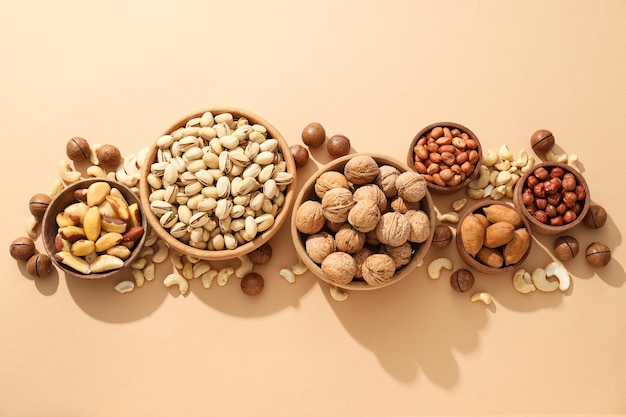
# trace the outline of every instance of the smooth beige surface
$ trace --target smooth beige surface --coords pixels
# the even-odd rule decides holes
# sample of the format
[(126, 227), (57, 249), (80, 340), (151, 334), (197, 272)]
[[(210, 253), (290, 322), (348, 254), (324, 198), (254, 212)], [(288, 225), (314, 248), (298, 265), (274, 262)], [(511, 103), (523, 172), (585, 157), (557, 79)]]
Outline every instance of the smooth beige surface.
[[(0, 170), (4, 182), (0, 303), (0, 416), (382, 416), (514, 414), (523, 415), (593, 415), (626, 413), (626, 275), (624, 269), (624, 178), (626, 86), (626, 1), (391, 1), (323, 1), (312, 2), (1, 1), (0, 5), (0, 66), (3, 161)], [(583, 246), (596, 239), (612, 247), (614, 259), (604, 270), (593, 271), (581, 255), (567, 264), (574, 280), (567, 292), (516, 294), (509, 276), (477, 276), (476, 289), (492, 293), (493, 306), (470, 303), (468, 294), (456, 294), (449, 286), (447, 273), (437, 281), (427, 278), (424, 266), (411, 278), (379, 291), (352, 293), (343, 304), (330, 299), (328, 287), (308, 273), (289, 285), (277, 272), (297, 261), (287, 226), (271, 241), (276, 255), (270, 264), (257, 269), (266, 277), (266, 289), (257, 299), (243, 296), (235, 278), (226, 286), (206, 290), (196, 281), (185, 298), (161, 283), (171, 264), (161, 264), (156, 279), (130, 294), (116, 294), (112, 282), (88, 282), (57, 275), (35, 281), (7, 254), (10, 241), (23, 234), (30, 195), (50, 190), (68, 138), (79, 134), (94, 143), (114, 143), (126, 154), (138, 152), (181, 116), (207, 107), (226, 105), (250, 109), (274, 124), (290, 143), (299, 143), (301, 130), (309, 121), (323, 122), (329, 134), (342, 133), (350, 137), (355, 151), (385, 153), (403, 161), (412, 136), (425, 125), (446, 119), (471, 127), (487, 148), (507, 143), (514, 152), (527, 147), (533, 130), (551, 128), (562, 151), (579, 155), (594, 201), (606, 207), (611, 217), (606, 227), (594, 233), (580, 226), (573, 233)], [(549, 262), (552, 237), (540, 237), (524, 266), (531, 270)], [(426, 261), (444, 254), (463, 266), (452, 245), (444, 251), (430, 251)], [(443, 213), (459, 194), (434, 200)], [(324, 148), (312, 152), (318, 164), (329, 160)], [(299, 173), (301, 182), (316, 169), (312, 163)]]

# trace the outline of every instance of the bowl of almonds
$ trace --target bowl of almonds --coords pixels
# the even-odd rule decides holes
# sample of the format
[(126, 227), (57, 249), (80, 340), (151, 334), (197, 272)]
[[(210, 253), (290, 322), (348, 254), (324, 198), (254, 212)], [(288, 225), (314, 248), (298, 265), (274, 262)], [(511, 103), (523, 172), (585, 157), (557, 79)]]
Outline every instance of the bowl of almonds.
[(291, 231), (297, 253), (301, 260), (317, 277), (334, 286), (349, 290), (374, 290), (396, 283), (411, 273), (425, 255), (432, 241), (436, 218), (432, 200), (424, 178), (393, 158), (378, 154), (358, 153), (338, 158), (323, 167), (307, 180), (297, 197), (291, 219)]
[(482, 158), (482, 150), (480, 142), (475, 134), (465, 126), (451, 122), (439, 122), (427, 126), (418, 132), (410, 144), (407, 156), (407, 165), (412, 169), (423, 175), (427, 182), (429, 188), (433, 193), (442, 194), (449, 194), (461, 190), (479, 175)]
[(274, 127), (256, 114), (238, 108), (213, 108), (186, 116), (166, 130), (151, 146), (141, 171), (140, 192), (141, 200), (149, 225), (173, 249), (183, 254), (206, 260), (228, 260), (247, 254), (270, 240), (288, 218), (296, 196), (296, 166), (287, 143)]
[(146, 239), (147, 222), (140, 206), (138, 196), (127, 187), (117, 181), (100, 178), (93, 178), (79, 181), (70, 185), (61, 191), (50, 203), (44, 214), (42, 222), (42, 236), (46, 251), (57, 268), (72, 276), (85, 279), (100, 279), (115, 275), (124, 270), (136, 259)]

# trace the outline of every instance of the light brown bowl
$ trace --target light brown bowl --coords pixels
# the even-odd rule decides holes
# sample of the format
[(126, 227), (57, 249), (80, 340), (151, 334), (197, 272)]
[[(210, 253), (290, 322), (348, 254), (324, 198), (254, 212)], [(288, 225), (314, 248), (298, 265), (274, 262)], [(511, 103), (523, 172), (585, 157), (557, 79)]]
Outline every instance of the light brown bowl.
[(268, 136), (277, 140), (280, 150), (287, 165), (287, 171), (293, 175), (293, 181), (287, 188), (285, 192), (285, 201), (278, 213), (272, 226), (257, 236), (254, 240), (238, 246), (234, 249), (210, 250), (195, 248), (172, 236), (161, 224), (150, 208), (150, 195), (152, 190), (147, 180), (151, 164), (157, 160), (158, 148), (155, 141), (150, 147), (146, 158), (146, 162), (141, 170), (140, 178), (140, 194), (143, 210), (150, 226), (169, 247), (183, 254), (206, 260), (230, 260), (248, 253), (254, 250), (270, 240), (278, 231), (287, 219), (291, 211), (296, 195), (296, 166), (287, 143), (277, 129), (265, 120), (254, 113), (239, 108), (221, 107), (216, 107), (197, 112), (184, 117), (167, 129), (163, 134), (169, 134), (181, 127), (185, 126), (188, 120), (201, 116), (208, 111), (215, 115), (222, 113), (231, 113), (235, 119), (246, 118), (250, 124), (261, 124), (267, 129)]
[[(516, 185), (514, 191), (513, 200), (516, 207), (528, 221), (536, 232), (542, 234), (559, 234), (568, 231), (581, 223), (588, 211), (590, 203), (590, 190), (583, 176), (576, 170), (566, 164), (555, 162), (545, 162), (536, 165), (522, 176)], [(522, 201), (522, 195), (527, 186), (528, 179), (538, 167), (544, 167), (549, 171), (555, 167), (560, 167), (567, 173), (573, 174), (578, 184), (583, 186), (586, 196), (582, 203), (582, 207), (580, 212), (574, 221), (560, 226), (553, 226), (540, 222), (531, 214)]]
[[(430, 220), (431, 234), (427, 240), (420, 244), (413, 243), (413, 254), (410, 262), (396, 271), (392, 279), (378, 286), (373, 286), (362, 280), (356, 279), (345, 285), (340, 285), (326, 277), (320, 266), (313, 261), (308, 255), (305, 248), (305, 242), (308, 235), (298, 232), (294, 215), (291, 220), (291, 232), (297, 254), (310, 271), (319, 278), (329, 284), (348, 290), (373, 290), (380, 289), (398, 282), (410, 274), (416, 268), (427, 252), (432, 241), (436, 220), (436, 216), (431, 195), (428, 191), (421, 201), (421, 208), (428, 216)], [(347, 155), (339, 158), (322, 167), (308, 179), (298, 194), (294, 207), (294, 212), (303, 203), (308, 200), (319, 200), (315, 192), (315, 182), (324, 172), (333, 171), (343, 172), (344, 165), (353, 157), (359, 155), (369, 155), (380, 165), (390, 165), (402, 172), (408, 171), (407, 167), (400, 162), (384, 155), (372, 153), (360, 153)]]
[(457, 129), (467, 134), (471, 139), (475, 140), (478, 146), (476, 150), (478, 154), (478, 160), (473, 171), (463, 181), (456, 185), (450, 186), (443, 186), (435, 183), (426, 176), (429, 189), (436, 194), (451, 194), (463, 189), (474, 179), (479, 175), (483, 157), (482, 154), (482, 147), (480, 142), (476, 135), (469, 129), (461, 124), (450, 122), (439, 122), (428, 125), (418, 132), (409, 145), (407, 156), (407, 165), (411, 170), (418, 171), (415, 165), (415, 154), (414, 150), (419, 140), (430, 132), (434, 127), (447, 127), (451, 129)]
[[(55, 266), (66, 274), (72, 276), (83, 279), (100, 279), (115, 276), (129, 267), (131, 263), (135, 260), (144, 244), (147, 235), (148, 225), (140, 206), (138, 196), (134, 193), (126, 186), (116, 181), (102, 178), (93, 178), (79, 181), (70, 185), (61, 191), (53, 200), (48, 207), (44, 215), (42, 222), (42, 238), (45, 249)], [(58, 233), (58, 227), (56, 221), (57, 214), (63, 211), (70, 204), (77, 202), (74, 196), (74, 192), (79, 189), (85, 189), (94, 182), (106, 182), (120, 191), (125, 198), (129, 205), (135, 203), (139, 204), (141, 215), (141, 225), (144, 229), (143, 237), (135, 244), (130, 257), (125, 260), (122, 268), (107, 272), (101, 273), (82, 274), (68, 267), (55, 259), (54, 255), (56, 252), (55, 243), (55, 239)]]
[(527, 230), (530, 236), (530, 244), (528, 250), (521, 259), (517, 263), (497, 268), (491, 267), (482, 263), (470, 255), (465, 249), (462, 242), (462, 234), (461, 227), (465, 219), (472, 213), (481, 213), (484, 208), (494, 205), (503, 205), (514, 209), (522, 214), (517, 208), (510, 204), (500, 201), (487, 200), (477, 203), (468, 209), (461, 218), (456, 229), (456, 244), (457, 250), (462, 259), (471, 267), (477, 271), (487, 274), (493, 275), (505, 273), (513, 270), (523, 263), (529, 254), (532, 248), (532, 232), (529, 221), (522, 215), (522, 221), (523, 225)]

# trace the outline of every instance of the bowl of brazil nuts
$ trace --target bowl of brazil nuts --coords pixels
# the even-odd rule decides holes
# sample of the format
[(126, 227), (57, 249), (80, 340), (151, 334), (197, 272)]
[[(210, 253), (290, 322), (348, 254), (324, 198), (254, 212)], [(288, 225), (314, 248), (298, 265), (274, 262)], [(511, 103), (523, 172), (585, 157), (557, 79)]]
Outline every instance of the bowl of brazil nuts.
[(228, 260), (247, 254), (270, 240), (288, 218), (296, 196), (296, 166), (287, 143), (274, 127), (256, 114), (237, 108), (212, 108), (184, 117), (169, 128), (151, 146), (141, 172), (140, 191), (141, 203), (150, 226), (171, 248), (183, 254), (206, 260)]
[(493, 275), (511, 271), (516, 268), (527, 258), (532, 246), (532, 234), (529, 222), (516, 207), (509, 203), (489, 200), (477, 203), (468, 209), (461, 218), (457, 226), (456, 241), (457, 250), (462, 259), (471, 267), (480, 272)]
[(79, 181), (70, 185), (61, 191), (50, 203), (43, 217), (42, 224), (42, 237), (46, 251), (56, 266), (68, 275), (85, 279), (100, 279), (116, 275), (127, 268), (137, 257), (144, 243), (148, 226), (137, 195), (124, 185), (116, 181), (102, 178), (93, 178)]
[(522, 176), (516, 185), (513, 197), (514, 203), (536, 231), (543, 234), (557, 234), (565, 232), (579, 224), (587, 213), (590, 203), (589, 187), (581, 174), (576, 170), (566, 164), (555, 162), (544, 162), (537, 165)]
[(319, 278), (331, 285), (348, 290), (375, 290), (394, 284), (409, 275), (424, 257), (432, 241), (436, 218), (433, 202), (423, 177), (393, 158), (378, 154), (358, 153), (338, 158), (321, 168), (307, 180), (297, 197), (291, 219), (291, 233), (297, 253), (304, 264)]
[(412, 169), (423, 175), (427, 182), (429, 188), (433, 193), (442, 194), (450, 194), (462, 189), (478, 176), (482, 162), (482, 150), (480, 142), (474, 133), (465, 126), (451, 122), (441, 122), (428, 125), (418, 132), (411, 142), (407, 156), (407, 165)]

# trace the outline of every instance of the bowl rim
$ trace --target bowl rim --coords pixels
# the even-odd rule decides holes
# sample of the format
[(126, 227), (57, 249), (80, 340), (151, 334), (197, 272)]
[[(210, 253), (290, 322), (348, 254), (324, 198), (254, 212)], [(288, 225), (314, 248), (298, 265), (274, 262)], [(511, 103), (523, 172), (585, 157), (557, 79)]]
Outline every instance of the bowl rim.
[(297, 169), (287, 142), (277, 129), (265, 119), (253, 112), (237, 107), (211, 107), (194, 112), (181, 118), (164, 131), (161, 135), (169, 134), (175, 130), (186, 125), (188, 120), (201, 116), (206, 112), (210, 112), (214, 115), (225, 113), (229, 113), (238, 118), (244, 117), (254, 124), (262, 124), (267, 130), (269, 135), (277, 140), (287, 166), (287, 171), (293, 175), (293, 182), (286, 188), (285, 200), (276, 217), (273, 225), (253, 240), (242, 245), (238, 245), (235, 249), (226, 249), (218, 251), (195, 248), (173, 237), (161, 224), (150, 208), (149, 196), (151, 192), (151, 188), (146, 179), (150, 171), (151, 164), (155, 161), (158, 150), (155, 139), (148, 149), (146, 160), (140, 171), (140, 180), (139, 185), (140, 199), (144, 214), (152, 230), (172, 249), (182, 254), (209, 261), (222, 261), (235, 259), (251, 252), (269, 241), (280, 229), (289, 216), (296, 198), (297, 176)]
[[(83, 279), (91, 280), (108, 278), (119, 274), (123, 272), (135, 261), (143, 247), (149, 233), (148, 224), (141, 206), (139, 197), (127, 186), (119, 181), (108, 178), (86, 178), (68, 185), (55, 196), (46, 210), (42, 219), (42, 239), (46, 252), (56, 267), (67, 275)], [(124, 265), (120, 268), (110, 271), (99, 273), (83, 274), (68, 267), (57, 260), (53, 255), (57, 252), (54, 243), (56, 235), (50, 236), (46, 233), (50, 225), (54, 225), (55, 230), (59, 230), (56, 221), (56, 215), (61, 211), (56, 209), (62, 197), (79, 189), (86, 188), (91, 184), (98, 182), (106, 182), (120, 190), (129, 204), (137, 203), (141, 214), (141, 225), (144, 229), (144, 233), (131, 252), (130, 256), (124, 260)], [(136, 201), (129, 202), (129, 195)]]
[[(567, 164), (553, 161), (546, 161), (535, 165), (522, 176), (517, 183), (514, 189), (513, 200), (515, 205), (522, 214), (524, 218), (526, 218), (537, 233), (550, 235), (563, 233), (568, 231), (580, 224), (587, 213), (591, 202), (590, 190), (586, 181), (581, 173)], [(522, 194), (527, 180), (534, 170), (541, 167), (560, 167), (566, 172), (572, 173), (576, 178), (577, 182), (584, 187), (586, 195), (581, 212), (573, 222), (560, 226), (553, 226), (539, 222), (530, 214), (522, 202)]]
[[(489, 200), (480, 201), (470, 206), (467, 210), (461, 217), (457, 225), (455, 241), (459, 256), (471, 267), (477, 271), (491, 275), (496, 275), (509, 272), (519, 267), (527, 258), (532, 250), (533, 242), (533, 232), (527, 219), (522, 216), (519, 209), (511, 202), (507, 201), (494, 200), (488, 199)], [(530, 243), (527, 251), (517, 263), (504, 266), (500, 268), (494, 268), (480, 262), (470, 255), (465, 249), (462, 243), (462, 237), (461, 226), (463, 221), (472, 213), (492, 205), (501, 205), (506, 206), (515, 210), (521, 215), (522, 222), (528, 233), (530, 238)]]
[(427, 132), (438, 126), (456, 128), (468, 134), (477, 144), (478, 159), (474, 171), (462, 182), (455, 186), (441, 186), (427, 181), (427, 185), (431, 191), (436, 194), (450, 194), (463, 189), (473, 180), (479, 176), (481, 166), (483, 160), (482, 143), (474, 132), (466, 126), (455, 122), (443, 121), (441, 122), (432, 123), (424, 127), (414, 136), (409, 145), (407, 153), (407, 165), (410, 170), (416, 171), (415, 166), (414, 148), (421, 137)]
[[(376, 286), (370, 285), (363, 281), (352, 281), (347, 284), (338, 284), (327, 278), (319, 265), (312, 261), (306, 253), (301, 236), (305, 234), (298, 232), (295, 222), (295, 215), (292, 215), (290, 228), (293, 242), (300, 259), (314, 275), (326, 283), (346, 290), (363, 291), (377, 290), (395, 284), (412, 273), (427, 254), (431, 244), (436, 223), (436, 214), (432, 197), (428, 189), (424, 197), (430, 220), (431, 232), (427, 240), (415, 245), (420, 245), (415, 251), (410, 263), (397, 270), (392, 279)], [(365, 152), (349, 154), (329, 162), (321, 167), (307, 179), (297, 196), (294, 206), (294, 210), (304, 202), (305, 195), (312, 190), (317, 179), (322, 173), (336, 169), (355, 156), (370, 156), (378, 162), (383, 161), (385, 165), (391, 165), (402, 171), (410, 172), (406, 165), (394, 158), (380, 153), (369, 153)]]

